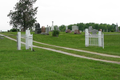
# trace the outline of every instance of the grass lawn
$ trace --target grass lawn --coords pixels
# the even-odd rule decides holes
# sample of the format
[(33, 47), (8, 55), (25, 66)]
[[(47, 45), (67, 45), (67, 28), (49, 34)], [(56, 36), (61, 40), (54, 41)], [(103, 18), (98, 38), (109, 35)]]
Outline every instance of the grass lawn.
[[(105, 46), (104, 50), (102, 47), (98, 47), (94, 46), (85, 47), (85, 38), (84, 33), (80, 34), (76, 34), (70, 33), (60, 32), (60, 33), (59, 37), (52, 37), (51, 34), (52, 34), (50, 31), (50, 35), (46, 35), (36, 34), (33, 32), (34, 40), (36, 41), (45, 43), (55, 45), (67, 47), (73, 48), (86, 50), (91, 51), (102, 53), (115, 55), (119, 55), (120, 57), (120, 33), (114, 32), (105, 32), (104, 35), (104, 48)], [(16, 33), (12, 32), (8, 32), (10, 33), (3, 33), (1, 34), (10, 35), (8, 36), (15, 38), (16, 40)], [(22, 34), (24, 34), (23, 31)]]
[[(76, 34), (70, 33), (60, 32), (60, 33), (59, 37), (52, 37), (50, 32), (50, 35), (46, 35), (34, 34), (34, 39), (35, 41), (39, 41), (41, 42), (50, 44), (55, 45), (67, 47), (73, 48), (86, 50), (91, 51), (103, 53), (107, 54), (118, 55), (120, 56), (120, 38), (120, 33), (112, 32), (114, 33), (110, 32), (104, 33), (105, 34), (104, 39), (105, 48), (104, 49), (101, 47), (97, 47), (93, 46), (85, 47), (85, 38), (84, 33), (80, 34)], [(106, 35), (108, 34), (119, 34), (119, 35)]]
[[(55, 52), (35, 48), (35, 50), (36, 51), (32, 52), (29, 50), (25, 50), (25, 48), (26, 47), (22, 46), (22, 50), (18, 51), (16, 42), (12, 41), (8, 39), (4, 38), (5, 39), (0, 39), (0, 80), (120, 80), (120, 65), (116, 64), (107, 63), (96, 61), (79, 58), (74, 57), (62, 54)], [(34, 34), (35, 37), (34, 38), (39, 41), (44, 42), (44, 40), (48, 41), (45, 43), (48, 43), (53, 42), (50, 44), (54, 44), (61, 45), (60, 43), (65, 42), (63, 41), (58, 44), (56, 40), (60, 41), (61, 37), (53, 37), (55, 41), (45, 40), (50, 38), (48, 37), (52, 37), (50, 36), (45, 35), (47, 36), (40, 35), (40, 39), (36, 39), (38, 38), (37, 35)], [(81, 39), (84, 39), (84, 36), (81, 36)], [(76, 37), (80, 35), (75, 35), (75, 37)], [(72, 46), (69, 45), (66, 46), (70, 47), (68, 46), (72, 47)], [(73, 48), (75, 48), (75, 45), (74, 46), (73, 44)], [(67, 41), (70, 40), (66, 38)], [(46, 39), (43, 39), (44, 36)], [(73, 34), (70, 35), (73, 36)], [(77, 40), (78, 39), (74, 40), (77, 41)], [(68, 35), (67, 33), (66, 36)], [(52, 38), (51, 40), (53, 40)], [(67, 43), (69, 43), (68, 41)]]

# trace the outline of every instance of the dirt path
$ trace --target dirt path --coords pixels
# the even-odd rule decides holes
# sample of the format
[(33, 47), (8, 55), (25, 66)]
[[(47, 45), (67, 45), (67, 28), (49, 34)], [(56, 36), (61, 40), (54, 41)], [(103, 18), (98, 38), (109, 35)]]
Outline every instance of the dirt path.
[[(105, 62), (110, 63), (120, 64), (120, 62), (113, 61), (107, 60), (98, 59), (89, 57), (82, 56), (70, 53), (62, 51), (49, 48), (41, 47), (33, 45), (33, 47), (39, 48), (52, 51), (64, 54), (76, 57), (88, 59), (92, 60)], [(4, 35), (0, 34), (0, 35), (5, 37), (11, 40), (16, 41), (17, 41), (17, 40)], [(68, 49), (72, 50), (70, 49), (74, 50), (78, 50), (79, 51), (78, 49), (69, 48), (65, 47), (61, 47), (64, 48)], [(24, 44), (26, 43), (22, 42), (20, 43)], [(39, 43), (41, 42), (36, 42), (38, 43)], [(44, 44), (46, 43), (41, 43)], [(45, 44), (48, 45), (50, 44)], [(51, 45), (54, 46), (56, 45)], [(56, 46), (59, 47), (61, 46)], [(37, 41), (33, 41), (35, 42)], [(88, 50), (87, 52), (89, 52)], [(112, 56), (111, 54), (110, 56)], [(119, 57), (118, 55), (117, 57)], [(81, 53), (81, 50), (80, 51)], [(82, 51), (83, 51), (83, 50), (82, 49)], [(85, 52), (86, 52), (86, 51), (85, 50)], [(94, 53), (95, 53), (95, 52), (94, 51)], [(97, 54), (98, 54), (98, 53), (97, 52)], [(99, 54), (100, 54), (100, 53), (99, 52)]]
[(100, 53), (94, 52), (83, 50), (71, 48), (58, 46), (54, 45), (52, 45), (40, 42), (34, 41), (33, 42), (40, 44), (51, 46), (61, 48), (69, 50), (74, 50), (75, 51), (88, 53), (92, 54), (96, 54), (97, 55), (109, 57), (120, 58), (120, 56), (111, 55)]

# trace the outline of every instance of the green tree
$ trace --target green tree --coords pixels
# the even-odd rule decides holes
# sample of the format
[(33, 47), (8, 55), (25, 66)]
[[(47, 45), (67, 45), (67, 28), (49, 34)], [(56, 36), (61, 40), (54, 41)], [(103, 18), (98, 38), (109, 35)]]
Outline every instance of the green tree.
[(60, 31), (65, 32), (66, 28), (66, 26), (64, 25), (60, 25), (62, 26), (59, 26)]
[(68, 29), (72, 30), (72, 28), (73, 24), (69, 24), (71, 25), (68, 25)]
[(35, 24), (36, 20), (36, 17), (35, 16), (37, 13), (37, 9), (38, 7), (33, 8), (33, 4), (37, 1), (35, 0), (19, 0), (19, 2), (17, 2), (14, 8), (14, 11), (11, 10), (7, 16), (10, 17), (10, 23), (9, 21), (10, 25), (13, 25), (13, 27), (18, 27), (19, 25), (22, 29), (23, 27), (24, 32), (27, 28), (32, 28), (34, 22)]

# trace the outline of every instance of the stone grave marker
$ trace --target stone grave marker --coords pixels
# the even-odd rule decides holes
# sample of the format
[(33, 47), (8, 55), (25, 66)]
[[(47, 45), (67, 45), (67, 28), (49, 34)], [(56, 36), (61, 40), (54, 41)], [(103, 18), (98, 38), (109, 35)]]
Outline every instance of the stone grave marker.
[(59, 27), (57, 25), (56, 30), (60, 31), (59, 30)]
[(72, 30), (68, 29), (67, 28), (66, 33), (71, 33), (71, 31)]
[(45, 27), (43, 25), (41, 29), (41, 34), (45, 34)]
[(93, 29), (92, 26), (89, 26), (88, 31), (91, 32), (92, 32)]
[(35, 23), (35, 34), (40, 34), (41, 33), (40, 24), (39, 23)]
[(66, 30), (68, 30), (68, 26), (66, 26)]
[(102, 29), (98, 30), (102, 32)]
[(116, 24), (116, 32), (119, 32), (118, 24)]
[(48, 35), (49, 35), (49, 27), (47, 27), (46, 30), (45, 34)]
[(92, 32), (92, 34), (97, 34), (98, 30), (94, 29), (90, 32)]
[(78, 30), (78, 26), (72, 26), (72, 32), (75, 32), (73, 31)]
[(79, 30), (75, 30), (74, 33), (75, 34), (80, 34), (80, 31)]

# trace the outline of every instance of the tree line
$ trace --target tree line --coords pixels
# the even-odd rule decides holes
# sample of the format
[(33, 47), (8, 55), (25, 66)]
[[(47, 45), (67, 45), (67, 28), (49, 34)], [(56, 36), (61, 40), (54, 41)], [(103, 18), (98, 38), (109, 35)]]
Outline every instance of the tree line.
[[(68, 28), (68, 29), (72, 30), (72, 26), (78, 26), (79, 30), (83, 31), (87, 28), (89, 28), (89, 26), (92, 26), (93, 29), (97, 29), (97, 30), (101, 29), (105, 32), (114, 32), (116, 30), (116, 26), (118, 25), (114, 24), (110, 24), (112, 25), (108, 24), (104, 24), (100, 23), (102, 24), (94, 23), (78, 23), (76, 24), (71, 24), (67, 26)], [(59, 26), (60, 31), (64, 31), (63, 32), (66, 30), (66, 26), (64, 25), (60, 25), (62, 26)], [(120, 31), (120, 26), (119, 29)]]

